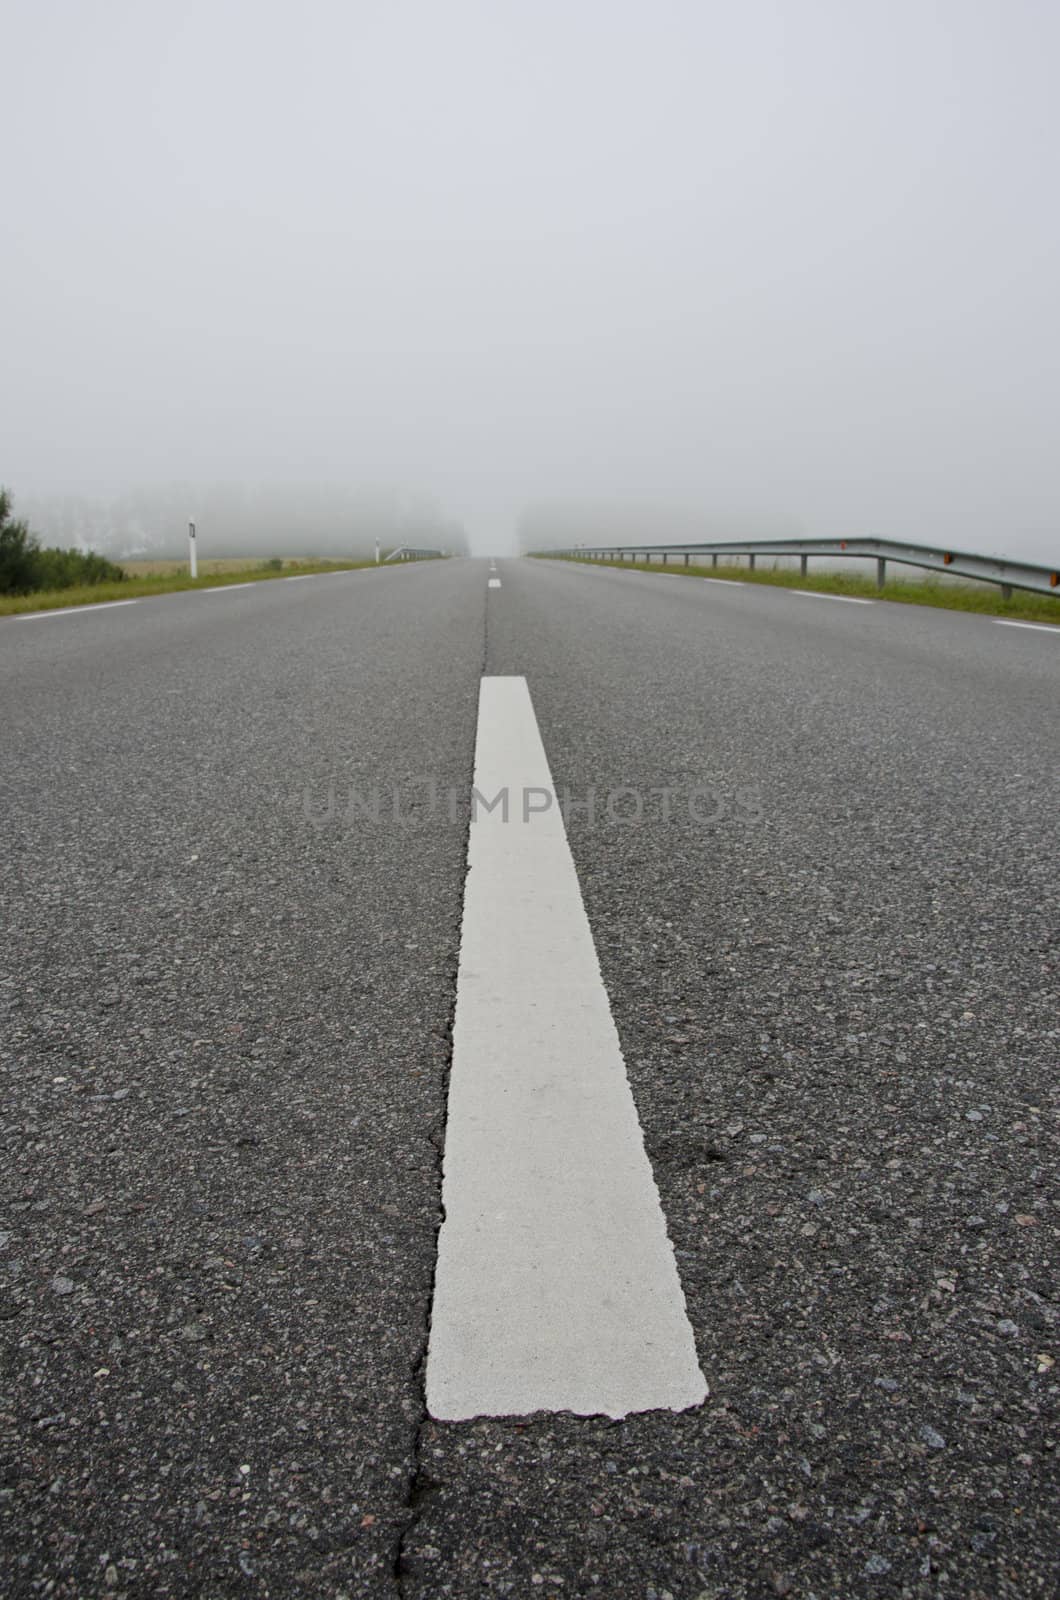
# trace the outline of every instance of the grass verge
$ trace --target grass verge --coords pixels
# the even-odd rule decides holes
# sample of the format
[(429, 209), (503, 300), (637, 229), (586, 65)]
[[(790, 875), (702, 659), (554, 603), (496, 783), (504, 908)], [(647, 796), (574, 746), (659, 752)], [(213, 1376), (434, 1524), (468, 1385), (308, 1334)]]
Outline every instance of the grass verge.
[(376, 566), (374, 560), (357, 562), (286, 562), (277, 568), (263, 564), (224, 565), (222, 569), (202, 573), (193, 581), (186, 570), (130, 576), (126, 580), (37, 592), (22, 596), (0, 595), (0, 617), (119, 600), (126, 600), (194, 589), (211, 588), (252, 581), (270, 581), (294, 576), (353, 570)]
[(834, 572), (800, 574), (791, 570), (750, 570), (747, 565), (684, 565), (680, 556), (665, 564), (611, 561), (598, 562), (585, 556), (550, 557), (595, 566), (609, 566), (620, 570), (726, 580), (838, 595), (983, 613), (1005, 619), (1034, 621), (1060, 625), (1060, 597), (1015, 591), (1010, 601), (1002, 598), (999, 588), (986, 584), (937, 581), (933, 578), (888, 580), (880, 590), (872, 578)]

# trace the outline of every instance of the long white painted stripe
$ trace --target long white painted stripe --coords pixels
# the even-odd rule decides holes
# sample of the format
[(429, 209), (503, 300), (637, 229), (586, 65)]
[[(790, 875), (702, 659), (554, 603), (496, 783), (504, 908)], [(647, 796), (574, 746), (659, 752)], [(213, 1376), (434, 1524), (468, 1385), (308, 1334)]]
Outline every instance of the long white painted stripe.
[(502, 584), (500, 578), (489, 578), (488, 583), (488, 588), (501, 588)]
[(994, 619), (997, 625), (1043, 631), (1048, 632), (1060, 637), (1060, 627), (1053, 625), (1022, 622), (999, 619)]
[(200, 592), (208, 594), (213, 593), (224, 593), (256, 586), (255, 582), (245, 582), (233, 584), (214, 586), (202, 589)]
[(81, 606), (48, 609), (19, 615), (15, 620), (38, 620), (66, 615), (75, 615), (85, 612), (90, 612), (138, 603), (137, 599), (124, 600), (98, 603), (92, 603)]
[(830, 594), (813, 591), (804, 591), (792, 589), (788, 592), (805, 597), (865, 605), (870, 605), (874, 603), (872, 600), (868, 599)]
[(426, 1374), (427, 1409), (439, 1420), (563, 1410), (620, 1417), (637, 1410), (689, 1408), (707, 1396), (670, 1244), (525, 677), (487, 677), (481, 680), (474, 789), (489, 802), (507, 788), (509, 819), (480, 805), (471, 825), (458, 977), (438, 1259)]
[(702, 579), (704, 581), (729, 586), (746, 586), (744, 580), (727, 580), (711, 577)]

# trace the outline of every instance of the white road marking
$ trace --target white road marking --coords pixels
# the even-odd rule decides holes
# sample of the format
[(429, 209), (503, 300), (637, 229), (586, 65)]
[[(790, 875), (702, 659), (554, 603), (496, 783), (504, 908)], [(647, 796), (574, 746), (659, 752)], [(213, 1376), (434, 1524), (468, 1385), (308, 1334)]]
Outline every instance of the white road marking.
[(427, 1409), (440, 1421), (549, 1410), (617, 1417), (649, 1409), (681, 1410), (700, 1404), (707, 1394), (676, 1268), (550, 773), (525, 677), (484, 677), (480, 690), (474, 783), (487, 804), (507, 787), (509, 812), (480, 806), (471, 824), (458, 976), (438, 1258), (426, 1373)]
[(498, 589), (502, 587), (500, 578), (490, 578), (488, 581), (488, 587)]
[(706, 577), (702, 581), (729, 586), (746, 586), (745, 580), (727, 580), (710, 577)]
[(203, 593), (223, 593), (257, 586), (254, 581), (242, 583), (214, 586), (200, 590)]
[(999, 619), (994, 619), (997, 625), (1011, 627), (1031, 629), (1035, 631), (1045, 631), (1060, 636), (1060, 628), (1054, 625), (1044, 624), (1037, 624)]
[(80, 613), (131, 605), (138, 603), (138, 599), (116, 601), (86, 604), (86, 605), (52, 609), (29, 613), (20, 614), (15, 620), (37, 620), (65, 615), (75, 615)]
[(793, 589), (788, 592), (805, 597), (865, 605), (870, 605), (876, 602), (869, 599), (831, 594), (813, 591), (804, 591)]
[[(351, 568), (347, 569), (334, 569), (313, 573), (286, 575), (282, 581), (301, 581), (328, 576), (343, 576), (366, 570), (366, 568)], [(378, 570), (396, 570), (396, 566), (382, 567)]]

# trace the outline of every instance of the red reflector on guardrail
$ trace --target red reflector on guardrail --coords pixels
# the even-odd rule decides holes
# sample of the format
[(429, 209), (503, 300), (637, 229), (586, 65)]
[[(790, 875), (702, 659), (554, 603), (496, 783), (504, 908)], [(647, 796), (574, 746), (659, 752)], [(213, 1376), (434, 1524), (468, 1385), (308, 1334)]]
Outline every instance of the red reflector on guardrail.
[(947, 565), (952, 563), (953, 556), (949, 553), (944, 553), (943, 558), (943, 563)]
[(1050, 574), (1049, 581), (1051, 587), (1057, 587), (1060, 582), (1060, 575), (1054, 572), (1055, 573)]

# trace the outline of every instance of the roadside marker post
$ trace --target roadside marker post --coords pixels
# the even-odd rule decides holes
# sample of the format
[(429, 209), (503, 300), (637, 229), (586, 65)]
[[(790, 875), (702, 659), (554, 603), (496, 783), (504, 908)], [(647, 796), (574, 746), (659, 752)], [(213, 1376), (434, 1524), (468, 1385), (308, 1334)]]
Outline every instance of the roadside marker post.
[(197, 578), (196, 526), (194, 521), (189, 521), (188, 526), (189, 554), (189, 570), (190, 576), (193, 580)]

